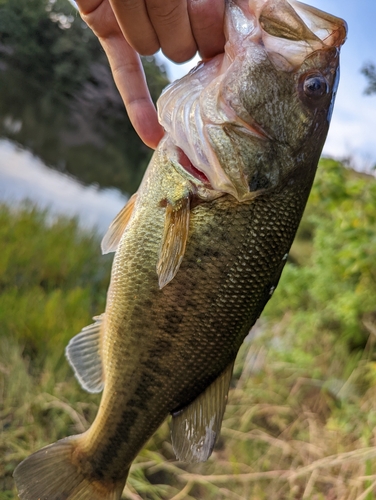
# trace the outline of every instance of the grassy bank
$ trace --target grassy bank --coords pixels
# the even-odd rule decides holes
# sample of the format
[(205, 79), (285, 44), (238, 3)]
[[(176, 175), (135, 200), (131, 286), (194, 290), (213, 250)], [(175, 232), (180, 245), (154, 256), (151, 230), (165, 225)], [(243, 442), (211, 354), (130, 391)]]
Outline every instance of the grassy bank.
[[(168, 421), (164, 424), (141, 453), (132, 467), (124, 498), (162, 500), (209, 499), (287, 499), (370, 500), (376, 497), (376, 368), (374, 344), (376, 340), (376, 183), (373, 178), (356, 174), (331, 160), (323, 160), (298, 236), (279, 286), (260, 321), (240, 350), (220, 440), (210, 460), (206, 464), (188, 465), (176, 462), (170, 445)], [(47, 215), (28, 206), (16, 212), (0, 206), (0, 457), (0, 499), (16, 499), (11, 475), (16, 464), (36, 449), (68, 435), (81, 432), (90, 426), (100, 398), (81, 391), (64, 357), (64, 348), (70, 338), (103, 311), (111, 263), (100, 255), (97, 237), (79, 231), (75, 221), (62, 219), (51, 221)]]

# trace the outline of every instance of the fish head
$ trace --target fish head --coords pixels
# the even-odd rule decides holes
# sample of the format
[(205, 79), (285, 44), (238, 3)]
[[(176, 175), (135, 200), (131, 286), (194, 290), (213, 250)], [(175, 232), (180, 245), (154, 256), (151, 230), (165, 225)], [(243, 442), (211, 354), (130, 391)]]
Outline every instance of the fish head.
[(175, 145), (184, 153), (196, 170), (203, 174), (213, 190), (233, 195), (239, 201), (250, 199), (268, 190), (277, 188), (288, 180), (293, 183), (294, 177), (311, 184), (328, 130), (339, 79), (339, 51), (346, 38), (347, 28), (343, 20), (294, 0), (231, 0), (227, 2), (225, 22), (226, 44), (224, 54), (201, 64), (188, 75), (171, 86), (161, 98), (159, 110), (161, 122)]

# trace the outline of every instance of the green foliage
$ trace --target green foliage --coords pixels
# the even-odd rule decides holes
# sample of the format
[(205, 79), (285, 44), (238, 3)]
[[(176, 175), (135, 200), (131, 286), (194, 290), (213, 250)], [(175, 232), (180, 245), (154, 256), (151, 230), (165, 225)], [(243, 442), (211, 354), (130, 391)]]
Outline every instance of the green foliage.
[[(82, 20), (74, 7), (66, 0), (3, 0), (0, 4), (0, 43), (2, 47), (0, 51), (0, 58), (12, 67), (31, 77), (34, 82), (38, 82), (44, 91), (51, 92), (56, 96), (71, 96), (85, 83), (92, 78), (92, 66), (95, 61), (107, 66), (106, 57), (96, 37)], [(143, 58), (144, 67), (154, 103), (167, 83), (166, 75), (163, 68), (157, 67), (153, 57)]]
[(13, 67), (32, 76), (33, 80), (43, 83), (43, 88), (53, 91), (55, 95), (64, 94), (71, 95), (90, 75), (90, 64), (92, 59), (97, 60), (100, 56), (101, 52), (95, 37), (89, 29), (83, 30), (84, 23), (80, 20), (73, 6), (65, 0), (14, 0), (3, 2), (0, 6), (0, 43), (7, 48), (3, 56), (4, 60)]
[[(78, 229), (76, 221), (64, 219), (50, 220), (46, 212), (39, 212), (32, 207), (13, 213), (4, 206), (0, 206), (0, 239), (3, 250), (0, 257), (0, 323), (2, 327), (0, 335), (17, 341), (24, 346), (25, 352), (41, 355), (56, 348), (62, 352), (67, 341), (74, 331), (78, 331), (90, 321), (92, 316), (103, 311), (105, 295), (104, 289), (109, 280), (109, 261), (100, 256), (98, 240), (93, 236), (82, 232)], [(56, 344), (56, 334), (60, 342)]]
[[(282, 277), (280, 285), (265, 312), (266, 316), (274, 320), (289, 315), (288, 334), (284, 341), (289, 343), (287, 356), (291, 356), (291, 349), (309, 345), (308, 356), (302, 356), (302, 364), (306, 364), (308, 359), (315, 366), (315, 357), (323, 346), (316, 339), (321, 335), (329, 340), (330, 353), (338, 349), (350, 355), (353, 349), (364, 347), (369, 334), (365, 329), (362, 321), (365, 315), (375, 310), (376, 280), (375, 256), (376, 252), (376, 216), (374, 208), (376, 204), (376, 183), (372, 177), (358, 174), (346, 169), (334, 160), (324, 159), (321, 163), (298, 238), (292, 249), (295, 264), (288, 263)], [(299, 250), (305, 235), (313, 234), (310, 256), (304, 255), (304, 265), (299, 265)]]
[[(168, 422), (164, 424), (141, 452), (132, 467), (123, 499), (188, 500), (248, 500), (347, 499), (374, 498), (376, 491), (376, 363), (374, 349), (376, 338), (376, 293), (375, 228), (376, 183), (373, 178), (349, 171), (333, 160), (321, 160), (319, 171), (299, 233), (279, 286), (259, 323), (241, 348), (235, 369), (236, 385), (231, 389), (220, 440), (210, 460), (204, 464), (186, 464), (175, 461), (169, 438)], [(18, 462), (37, 449), (64, 436), (81, 432), (87, 428), (95, 415), (99, 397), (85, 394), (78, 386), (63, 356), (66, 341), (103, 310), (109, 270), (108, 263), (100, 257), (96, 238), (80, 231), (74, 221), (56, 220), (29, 207), (17, 212), (1, 207), (0, 212), (0, 288), (0, 494), (1, 498), (16, 499), (11, 473)]]
[(362, 67), (361, 71), (368, 81), (368, 85), (365, 91), (366, 94), (370, 95), (374, 93), (376, 93), (376, 68), (374, 64), (372, 63), (367, 63)]
[[(27, 148), (39, 157), (48, 165), (76, 176), (85, 183), (98, 183), (104, 187), (115, 186), (129, 193), (134, 192), (138, 186), (151, 155), (151, 151), (141, 142), (130, 123), (122, 101), (113, 81), (106, 57), (97, 39), (67, 0), (3, 0), (0, 4), (0, 136), (5, 136)], [(143, 62), (152, 97), (155, 101), (168, 82), (164, 69), (156, 65), (154, 58), (145, 58)], [(8, 122), (20, 123), (15, 129)]]

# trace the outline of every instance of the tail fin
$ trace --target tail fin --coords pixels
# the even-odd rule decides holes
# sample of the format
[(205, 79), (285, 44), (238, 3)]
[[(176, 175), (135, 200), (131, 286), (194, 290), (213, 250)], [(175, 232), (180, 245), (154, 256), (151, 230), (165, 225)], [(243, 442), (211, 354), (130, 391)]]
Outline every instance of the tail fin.
[(72, 456), (76, 446), (77, 436), (72, 436), (45, 447), (31, 455), (18, 465), (14, 472), (14, 476), (19, 496), (23, 500), (119, 500), (125, 484), (126, 477), (117, 483), (89, 479), (84, 477), (83, 473), (72, 461)]

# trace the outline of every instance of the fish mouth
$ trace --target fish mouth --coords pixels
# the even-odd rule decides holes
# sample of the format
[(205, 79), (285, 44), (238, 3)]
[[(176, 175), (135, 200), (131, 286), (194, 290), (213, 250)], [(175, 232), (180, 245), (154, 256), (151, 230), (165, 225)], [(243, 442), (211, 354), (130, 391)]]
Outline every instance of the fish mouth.
[(289, 2), (294, 8), (299, 15), (301, 19), (309, 29), (316, 37), (320, 39), (325, 46), (339, 48), (346, 41), (348, 28), (347, 23), (342, 19), (327, 13), (316, 8), (296, 0), (289, 0)]
[[(296, 0), (248, 0), (248, 15), (256, 19), (259, 27), (252, 36), (266, 48), (269, 58), (277, 68), (286, 71), (293, 71), (299, 67), (309, 55), (315, 51), (334, 47), (339, 48), (345, 42), (347, 34), (347, 25), (344, 20)], [(243, 3), (243, 0), (238, 0), (239, 6)]]
[[(240, 202), (255, 197), (250, 188), (244, 162), (239, 152), (239, 164), (235, 165), (233, 155), (227, 151), (234, 150), (231, 140), (245, 135), (252, 140), (254, 148), (267, 149), (266, 143), (280, 141), (280, 135), (249, 107), (243, 104), (243, 91), (253, 91), (243, 88), (234, 75), (238, 73), (245, 76), (244, 67), (252, 71), (252, 67), (268, 59), (278, 71), (297, 72), (304, 62), (315, 52), (332, 50), (337, 53), (346, 39), (347, 25), (343, 20), (295, 0), (226, 0), (225, 27), (226, 43), (224, 53), (201, 63), (186, 76), (167, 87), (158, 101), (158, 112), (159, 120), (166, 132), (165, 138), (173, 159), (197, 186), (208, 188), (219, 193), (232, 195)], [(227, 152), (220, 141), (225, 141)]]

